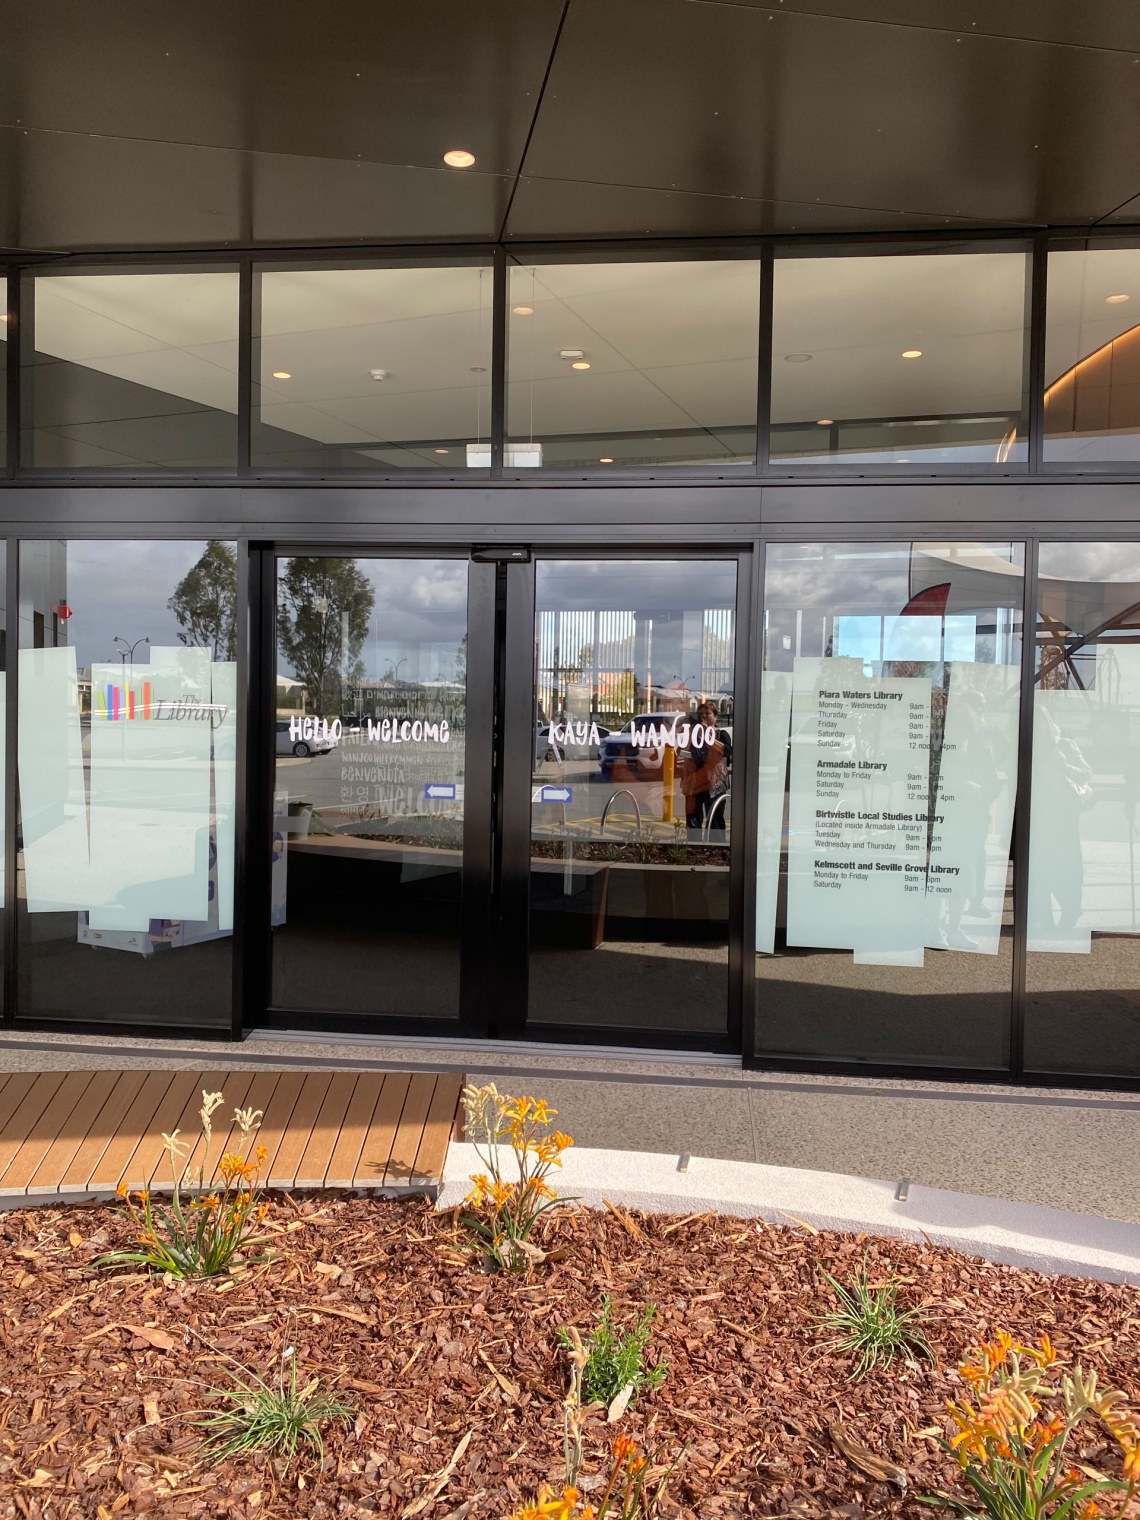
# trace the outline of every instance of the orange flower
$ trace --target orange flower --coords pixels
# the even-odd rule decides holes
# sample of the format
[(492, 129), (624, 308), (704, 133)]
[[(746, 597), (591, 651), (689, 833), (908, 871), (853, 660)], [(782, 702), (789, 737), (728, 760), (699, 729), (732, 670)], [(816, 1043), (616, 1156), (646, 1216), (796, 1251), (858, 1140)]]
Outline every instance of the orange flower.
[(129, 1190), (128, 1185), (124, 1180), (117, 1185), (116, 1192), (117, 1197), (123, 1200), (127, 1200), (129, 1196)]
[(619, 1461), (625, 1458), (637, 1456), (637, 1442), (627, 1434), (623, 1433), (617, 1437), (613, 1445), (613, 1454), (615, 1459)]

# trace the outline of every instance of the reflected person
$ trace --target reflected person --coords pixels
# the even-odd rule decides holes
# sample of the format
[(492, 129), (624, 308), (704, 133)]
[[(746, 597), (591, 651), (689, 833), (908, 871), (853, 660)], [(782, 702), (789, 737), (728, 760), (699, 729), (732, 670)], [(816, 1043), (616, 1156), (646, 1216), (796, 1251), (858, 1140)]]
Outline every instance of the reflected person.
[[(708, 822), (718, 798), (725, 796), (729, 788), (730, 741), (726, 731), (717, 728), (717, 708), (713, 702), (706, 699), (699, 704), (694, 720), (694, 730), (702, 728), (715, 734), (712, 743), (699, 745), (690, 740), (688, 756), (681, 764), (681, 788), (685, 801), (687, 829), (703, 829)], [(724, 816), (719, 819), (719, 832), (724, 830)]]

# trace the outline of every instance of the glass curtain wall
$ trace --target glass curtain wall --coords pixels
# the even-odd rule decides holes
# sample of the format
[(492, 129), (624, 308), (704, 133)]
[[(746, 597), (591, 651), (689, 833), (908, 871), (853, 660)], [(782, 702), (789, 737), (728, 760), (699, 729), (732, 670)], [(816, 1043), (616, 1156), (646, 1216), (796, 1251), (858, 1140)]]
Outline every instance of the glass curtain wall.
[(530, 896), (530, 1022), (725, 1034), (728, 1024), (729, 865), (731, 848), (737, 568), (735, 561), (540, 561), (536, 568), (536, 676)]
[(1029, 261), (1027, 252), (962, 253), (950, 252), (869, 256), (780, 257), (775, 262), (770, 459), (790, 465), (836, 465), (912, 468), (1024, 465), (1027, 458)]
[(277, 470), (461, 471), (490, 468), (491, 274), (489, 263), (481, 266), (371, 267), (269, 266), (255, 272), (254, 356), (251, 459), (254, 467)]
[(898, 542), (889, 544), (774, 544), (766, 553), (760, 729), (757, 897), (758, 1051), (775, 1055), (1001, 1069), (1008, 1065), (1012, 986), (1013, 884), (1011, 841), (1017, 775), (1023, 552), (1017, 543)]
[(22, 542), (19, 567), (18, 746), (19, 835), (15, 892), (19, 954), (19, 1015), (94, 1022), (230, 1026), (234, 895), (237, 699), (236, 611), (237, 567), (235, 545), (223, 542), (112, 542), (48, 540)]
[(237, 464), (238, 362), (238, 276), (235, 269), (202, 267), (155, 270), (135, 267), (86, 273), (39, 272), (25, 277), (21, 354), (21, 455), (25, 465), (58, 470), (111, 468), (134, 471), (233, 472)]
[(274, 816), (271, 878), (272, 1004), (306, 1013), (380, 1014), (445, 1019), (458, 1017), (466, 722), (467, 560), (454, 559), (297, 556), (278, 561)]
[(1140, 248), (1119, 247), (1050, 252), (1048, 263), (1043, 457), (1046, 462), (1076, 464), (1098, 469), (1140, 461)]
[(1035, 663), (1025, 1040), (1027, 1070), (1137, 1075), (1140, 1067), (1140, 846), (1137, 836), (1137, 806), (1140, 801), (1140, 543), (1084, 542), (1040, 546)]
[(758, 259), (513, 265), (509, 277), (508, 427), (507, 468), (549, 467), (595, 472), (633, 467), (684, 466), (741, 470), (755, 461), (760, 273)]

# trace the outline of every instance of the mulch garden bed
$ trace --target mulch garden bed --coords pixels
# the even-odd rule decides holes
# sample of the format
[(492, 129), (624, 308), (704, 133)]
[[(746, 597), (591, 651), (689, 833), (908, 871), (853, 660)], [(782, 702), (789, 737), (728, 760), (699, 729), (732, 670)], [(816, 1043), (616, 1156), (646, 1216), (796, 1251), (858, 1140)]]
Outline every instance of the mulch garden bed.
[[(616, 1430), (627, 1430), (649, 1449), (688, 1447), (670, 1483), (668, 1514), (821, 1516), (930, 1515), (914, 1496), (955, 1482), (933, 1434), (946, 1428), (946, 1400), (963, 1392), (953, 1369), (974, 1341), (1003, 1327), (1025, 1340), (1046, 1330), (1066, 1361), (1077, 1357), (1140, 1403), (1140, 1288), (1039, 1276), (940, 1249), (709, 1215), (689, 1219), (565, 1210), (546, 1216), (538, 1235), (557, 1254), (525, 1276), (486, 1274), (464, 1253), (454, 1215), (436, 1216), (424, 1201), (380, 1202), (329, 1194), (271, 1200), (276, 1259), (233, 1280), (189, 1284), (91, 1268), (96, 1256), (128, 1243), (123, 1215), (109, 1207), (40, 1208), (0, 1214), (0, 1518), (43, 1520), (72, 1516), (386, 1516), (438, 1520), (490, 1520), (515, 1510), (544, 1481), (561, 1484), (565, 1362), (555, 1332), (566, 1324), (589, 1330), (603, 1292), (611, 1294), (621, 1320), (650, 1299), (659, 1307), (650, 1355), (668, 1358), (669, 1377), (612, 1427), (591, 1424), (586, 1470), (599, 1471)], [(296, 1344), (301, 1385), (314, 1378), (353, 1405), (354, 1425), (327, 1431), (325, 1466), (306, 1459), (283, 1477), (261, 1456), (202, 1464), (193, 1419), (236, 1361), (270, 1379), (287, 1344)], [(852, 1384), (848, 1360), (825, 1349), (813, 1319), (834, 1305), (820, 1268), (848, 1280), (865, 1255), (872, 1275), (905, 1279), (904, 1299), (927, 1306), (934, 1363), (902, 1361)], [(906, 1472), (907, 1493), (869, 1478), (839, 1452), (834, 1427)], [(469, 1430), (471, 1441), (438, 1496), (416, 1508)], [(1115, 1454), (1093, 1442), (1082, 1458), (1112, 1470)]]

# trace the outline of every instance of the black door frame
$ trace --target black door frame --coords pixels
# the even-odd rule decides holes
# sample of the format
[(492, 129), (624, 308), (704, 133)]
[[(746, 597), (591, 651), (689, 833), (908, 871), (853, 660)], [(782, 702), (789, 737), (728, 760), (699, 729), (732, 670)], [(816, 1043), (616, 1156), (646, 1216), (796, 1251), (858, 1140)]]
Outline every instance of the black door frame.
[[(250, 659), (245, 807), (245, 913), (240, 966), (234, 972), (242, 996), (234, 1011), (234, 1037), (254, 1028), (378, 1036), (500, 1040), (740, 1053), (745, 1035), (751, 1044), (753, 975), (745, 941), (755, 848), (751, 839), (753, 730), (759, 731), (751, 690), (755, 567), (751, 543), (718, 548), (605, 544), (597, 549), (533, 542), (527, 545), (391, 544), (380, 529), (372, 543), (274, 541), (250, 545), (246, 601)], [(544, 558), (668, 560), (731, 559), (737, 564), (734, 774), (741, 778), (729, 872), (729, 962), (726, 1032), (722, 1038), (671, 1030), (528, 1023), (531, 797), (535, 699), (535, 553)], [(276, 560), (294, 554), (387, 558), (442, 557), (468, 560), (467, 740), (465, 758), (463, 893), (460, 932), (460, 999), (457, 1019), (282, 1009), (272, 1002), (272, 949), (269, 911), (276, 703)]]

